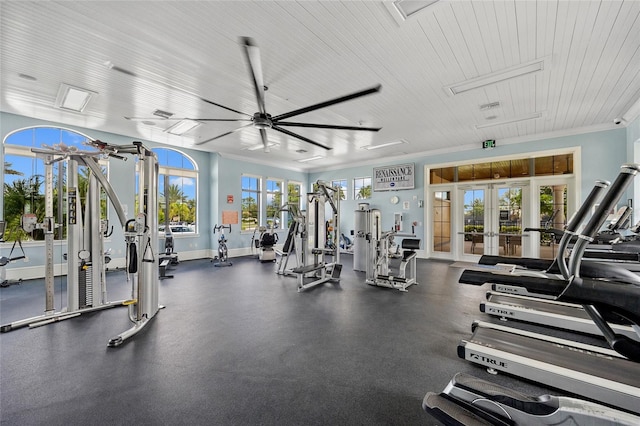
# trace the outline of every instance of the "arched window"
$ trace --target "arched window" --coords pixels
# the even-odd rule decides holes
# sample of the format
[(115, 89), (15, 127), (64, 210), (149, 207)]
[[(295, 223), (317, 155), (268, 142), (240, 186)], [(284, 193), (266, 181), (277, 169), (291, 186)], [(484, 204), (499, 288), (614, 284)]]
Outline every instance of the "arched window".
[[(4, 153), (3, 158), (3, 201), (2, 210), (5, 223), (5, 240), (28, 239), (43, 240), (42, 230), (37, 230), (28, 236), (20, 228), (22, 214), (35, 213), (40, 224), (44, 220), (45, 214), (45, 165), (43, 159), (30, 149), (34, 148), (67, 146), (87, 151), (97, 150), (85, 143), (92, 139), (78, 132), (56, 127), (32, 127), (13, 132), (6, 136), (3, 142)], [(53, 194), (54, 198), (53, 209), (55, 223), (63, 224), (65, 219), (66, 180), (64, 162), (55, 162), (53, 166)], [(84, 206), (89, 172), (82, 166), (79, 170), (79, 192)], [(64, 227), (56, 227), (55, 239), (64, 238)], [(102, 209), (101, 215), (106, 217), (106, 197), (102, 194)], [(103, 164), (103, 169), (106, 175), (106, 164)]]
[(158, 156), (159, 170), (159, 230), (163, 233), (168, 224), (173, 234), (197, 233), (197, 206), (198, 172), (195, 162), (186, 155), (176, 150), (168, 148), (153, 148), (152, 151)]

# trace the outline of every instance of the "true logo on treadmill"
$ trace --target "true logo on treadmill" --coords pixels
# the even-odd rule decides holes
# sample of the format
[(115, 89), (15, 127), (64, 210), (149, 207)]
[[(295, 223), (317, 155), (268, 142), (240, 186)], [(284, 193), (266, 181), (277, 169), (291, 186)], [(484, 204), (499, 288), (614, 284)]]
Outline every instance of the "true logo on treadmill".
[(480, 362), (491, 366), (495, 366), (505, 368), (507, 368), (507, 363), (505, 362), (479, 354), (471, 352), (469, 354), (470, 360), (476, 361), (480, 361)]
[(514, 316), (514, 312), (498, 308), (490, 307), (489, 306), (488, 313), (499, 314), (497, 315), (508, 316)]
[(519, 290), (515, 288), (513, 288), (506, 286), (496, 286), (496, 291), (503, 292), (519, 293), (518, 292)]

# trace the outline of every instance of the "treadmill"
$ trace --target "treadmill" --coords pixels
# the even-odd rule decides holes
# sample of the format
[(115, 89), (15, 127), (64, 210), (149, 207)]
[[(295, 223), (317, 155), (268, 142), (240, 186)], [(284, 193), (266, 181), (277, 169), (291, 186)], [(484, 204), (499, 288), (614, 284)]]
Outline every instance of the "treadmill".
[(640, 424), (640, 417), (632, 414), (596, 403), (570, 397), (547, 395), (530, 396), (496, 384), (462, 373), (457, 373), (441, 394), (427, 393), (423, 401), (422, 408), (446, 425), (465, 425), (469, 426), (484, 425), (532, 425), (536, 424), (555, 425), (623, 425), (628, 426)]
[[(504, 320), (514, 320), (582, 333), (602, 337), (602, 333), (581, 305), (514, 294), (507, 294), (497, 291), (487, 291), (486, 300), (480, 303), (480, 311)], [(637, 333), (630, 324), (611, 323), (611, 327), (616, 333), (625, 335), (633, 339), (637, 339)]]
[[(640, 285), (635, 281), (626, 281), (621, 277), (582, 277), (581, 261), (585, 248), (606, 219), (608, 213), (640, 170), (640, 165), (623, 165), (620, 173), (602, 200), (599, 207), (580, 234), (567, 264), (563, 255), (564, 246), (556, 261), (560, 275), (550, 273), (546, 276), (522, 276), (486, 271), (465, 270), (459, 279), (461, 283), (480, 285), (490, 283), (527, 288), (528, 293), (552, 296), (556, 301), (580, 304), (602, 333), (613, 351), (568, 340), (560, 340), (545, 335), (519, 331), (511, 327), (507, 327), (475, 323), (472, 337), (459, 343), (458, 355), (462, 358), (495, 371), (502, 371), (551, 386), (640, 415), (640, 340)], [(635, 339), (613, 329), (609, 323), (622, 320), (629, 322), (636, 333)], [(584, 216), (590, 208), (581, 208)], [(576, 218), (579, 223), (585, 216)]]

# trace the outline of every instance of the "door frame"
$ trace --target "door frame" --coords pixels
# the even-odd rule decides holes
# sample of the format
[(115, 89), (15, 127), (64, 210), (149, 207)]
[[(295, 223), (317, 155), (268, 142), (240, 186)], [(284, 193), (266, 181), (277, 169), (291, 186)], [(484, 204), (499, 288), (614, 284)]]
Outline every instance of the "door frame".
[[(573, 174), (565, 175), (536, 176), (508, 179), (500, 179), (500, 182), (529, 182), (529, 194), (527, 198), (530, 206), (527, 212), (523, 211), (523, 215), (527, 215), (527, 222), (523, 222), (523, 227), (530, 226), (530, 222), (539, 217), (539, 204), (538, 200), (539, 188), (552, 182), (557, 183), (567, 183), (568, 201), (567, 209), (569, 218), (579, 205), (581, 187), (578, 183), (581, 178), (581, 147), (569, 147), (569, 148), (523, 153), (513, 155), (476, 158), (476, 159), (424, 165), (424, 197), (425, 201), (424, 218), (425, 257), (429, 258), (456, 261), (467, 260), (460, 257), (459, 239), (455, 237), (460, 229), (464, 229), (461, 225), (461, 216), (455, 212), (458, 202), (456, 198), (459, 186), (467, 186), (475, 184), (495, 183), (494, 180), (441, 183), (435, 184), (429, 184), (430, 174), (432, 169), (503, 160), (509, 160), (567, 154), (573, 154)], [(438, 191), (452, 191), (451, 252), (433, 252), (433, 193)], [(539, 253), (539, 237), (530, 236), (522, 239), (522, 249), (523, 256), (536, 257)], [(477, 261), (478, 255), (471, 261)]]
[[(483, 254), (488, 255), (499, 255), (500, 243), (500, 234), (499, 205), (500, 199), (498, 190), (508, 188), (520, 188), (522, 192), (521, 201), (521, 210), (522, 216), (520, 220), (521, 225), (521, 256), (528, 256), (531, 248), (527, 242), (529, 235), (522, 232), (525, 227), (531, 226), (532, 211), (531, 182), (531, 178), (525, 179), (509, 179), (497, 181), (493, 180), (488, 181), (457, 184), (456, 201), (452, 208), (452, 213), (457, 221), (457, 232), (455, 232), (457, 243), (457, 252), (455, 256), (458, 260), (477, 262)], [(485, 191), (484, 202), (483, 235), (484, 233), (483, 253), (477, 254), (469, 254), (464, 252), (464, 191), (471, 189), (481, 189)]]

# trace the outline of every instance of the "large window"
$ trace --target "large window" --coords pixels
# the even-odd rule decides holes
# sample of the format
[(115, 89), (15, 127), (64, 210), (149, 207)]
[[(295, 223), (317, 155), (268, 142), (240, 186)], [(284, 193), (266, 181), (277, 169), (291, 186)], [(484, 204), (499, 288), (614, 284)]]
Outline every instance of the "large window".
[[(299, 210), (302, 208), (301, 201), (301, 183), (289, 181), (287, 185), (287, 203), (295, 205)], [(288, 227), (292, 224), (293, 218), (291, 214), (287, 213), (286, 222)]]
[(479, 163), (470, 164), (458, 166), (452, 166), (441, 168), (434, 168), (430, 170), (430, 184), (435, 184), (481, 180), (513, 178), (519, 178), (533, 176), (562, 175), (573, 173), (573, 154), (560, 154), (551, 156)]
[(260, 198), (261, 178), (247, 175), (243, 175), (241, 179), (242, 195), (242, 211), (241, 230), (246, 231), (255, 230), (259, 225), (259, 221), (261, 212), (260, 203)]
[[(44, 240), (43, 230), (36, 230), (28, 235), (21, 229), (21, 216), (26, 213), (36, 214), (38, 223), (43, 222), (45, 215), (45, 162), (30, 150), (35, 147), (41, 148), (45, 145), (52, 148), (68, 149), (69, 147), (91, 152), (94, 148), (85, 144), (91, 138), (69, 130), (52, 127), (35, 127), (18, 131), (8, 135), (4, 141), (3, 188), (3, 211), (6, 224), (4, 237), (6, 241), (25, 240)], [(52, 164), (53, 176), (51, 183), (53, 191), (53, 215), (55, 223), (64, 224), (66, 220), (66, 171), (65, 162), (57, 162)], [(78, 190), (83, 211), (85, 204), (89, 178), (89, 170), (85, 167), (78, 167)], [(101, 217), (105, 218), (107, 209), (106, 195), (101, 191)], [(65, 237), (65, 228), (57, 227), (53, 237), (60, 239)], [(102, 164), (103, 173), (107, 174), (106, 164)]]
[(197, 229), (197, 195), (198, 173), (194, 162), (184, 154), (176, 150), (165, 148), (155, 148), (151, 150), (158, 156), (159, 170), (159, 207), (158, 211), (159, 231), (164, 232), (168, 223), (172, 232), (181, 234), (188, 233), (195, 233)]
[(342, 179), (338, 180), (332, 180), (331, 182), (331, 186), (340, 190), (340, 200), (346, 200), (347, 188), (347, 180), (345, 179)]
[(281, 180), (266, 179), (266, 201), (267, 227), (275, 229), (281, 229), (283, 222), (282, 214), (279, 213), (283, 203), (283, 188), (284, 182)]
[(353, 195), (354, 199), (367, 199), (371, 198), (372, 186), (371, 177), (365, 177), (361, 178), (356, 178), (352, 181), (354, 182), (353, 187), (354, 194)]

